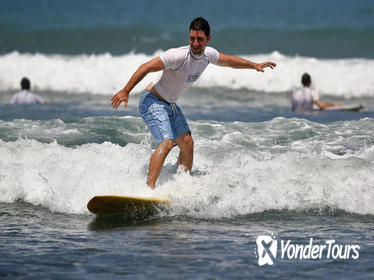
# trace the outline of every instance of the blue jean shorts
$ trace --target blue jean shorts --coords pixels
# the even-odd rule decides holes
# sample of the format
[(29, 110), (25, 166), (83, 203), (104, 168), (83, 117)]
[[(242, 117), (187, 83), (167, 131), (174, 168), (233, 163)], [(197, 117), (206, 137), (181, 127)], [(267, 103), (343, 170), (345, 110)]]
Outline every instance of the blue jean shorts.
[(175, 141), (178, 137), (185, 133), (190, 132), (190, 129), (184, 116), (179, 106), (174, 103), (170, 104), (165, 102), (161, 100), (155, 95), (151, 92), (144, 90), (140, 99), (138, 109), (139, 107), (139, 112), (142, 118), (150, 130), (157, 143), (158, 144), (166, 140), (171, 139)]

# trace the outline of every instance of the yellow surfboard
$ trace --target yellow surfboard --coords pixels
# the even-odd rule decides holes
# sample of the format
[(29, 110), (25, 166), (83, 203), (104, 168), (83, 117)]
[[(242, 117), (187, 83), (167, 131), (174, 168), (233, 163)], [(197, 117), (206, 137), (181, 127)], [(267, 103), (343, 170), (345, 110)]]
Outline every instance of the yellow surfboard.
[(89, 211), (97, 215), (117, 214), (138, 213), (151, 213), (155, 211), (160, 207), (168, 205), (169, 203), (168, 199), (160, 198), (144, 197), (126, 196), (106, 195), (104, 196), (95, 196), (88, 202), (87, 207)]

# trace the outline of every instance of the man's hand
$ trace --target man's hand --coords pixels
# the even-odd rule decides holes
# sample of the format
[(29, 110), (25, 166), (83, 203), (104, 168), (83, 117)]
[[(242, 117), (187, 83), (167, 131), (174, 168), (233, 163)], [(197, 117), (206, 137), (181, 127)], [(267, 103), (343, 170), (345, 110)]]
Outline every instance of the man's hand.
[(264, 72), (264, 70), (266, 67), (270, 67), (272, 70), (275, 66), (276, 68), (276, 64), (272, 62), (263, 62), (265, 63), (260, 63), (255, 65), (255, 70), (259, 72)]
[(124, 108), (128, 107), (127, 106), (128, 101), (129, 97), (129, 93), (123, 89), (119, 91), (111, 98), (111, 106), (115, 109), (117, 109), (122, 102), (124, 102)]

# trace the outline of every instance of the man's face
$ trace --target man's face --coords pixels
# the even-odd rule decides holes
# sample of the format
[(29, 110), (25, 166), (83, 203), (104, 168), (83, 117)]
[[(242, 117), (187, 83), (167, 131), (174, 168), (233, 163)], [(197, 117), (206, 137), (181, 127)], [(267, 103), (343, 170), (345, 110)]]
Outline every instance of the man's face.
[(210, 35), (207, 37), (204, 32), (205, 31), (199, 30), (190, 30), (189, 36), (190, 46), (193, 53), (197, 55), (202, 55), (205, 49), (206, 45), (209, 41), (211, 37)]

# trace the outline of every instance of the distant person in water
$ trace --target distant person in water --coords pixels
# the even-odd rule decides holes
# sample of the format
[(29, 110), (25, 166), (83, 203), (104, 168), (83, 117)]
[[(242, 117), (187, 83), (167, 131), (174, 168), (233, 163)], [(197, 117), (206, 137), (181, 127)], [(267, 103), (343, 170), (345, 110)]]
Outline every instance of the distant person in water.
[(323, 110), (328, 107), (338, 106), (337, 105), (339, 104), (329, 103), (325, 103), (320, 100), (319, 97), (318, 93), (310, 88), (312, 81), (311, 82), (311, 77), (308, 73), (304, 73), (301, 80), (303, 87), (303, 88), (296, 91), (292, 94), (292, 110), (301, 112), (306, 111), (312, 111), (313, 109), (313, 105), (315, 104), (322, 110)]
[(11, 100), (11, 104), (16, 104), (20, 105), (29, 104), (46, 104), (45, 100), (37, 95), (31, 92), (30, 91), (31, 84), (29, 79), (24, 77), (21, 81), (21, 89), (23, 90), (15, 94), (14, 95)]

